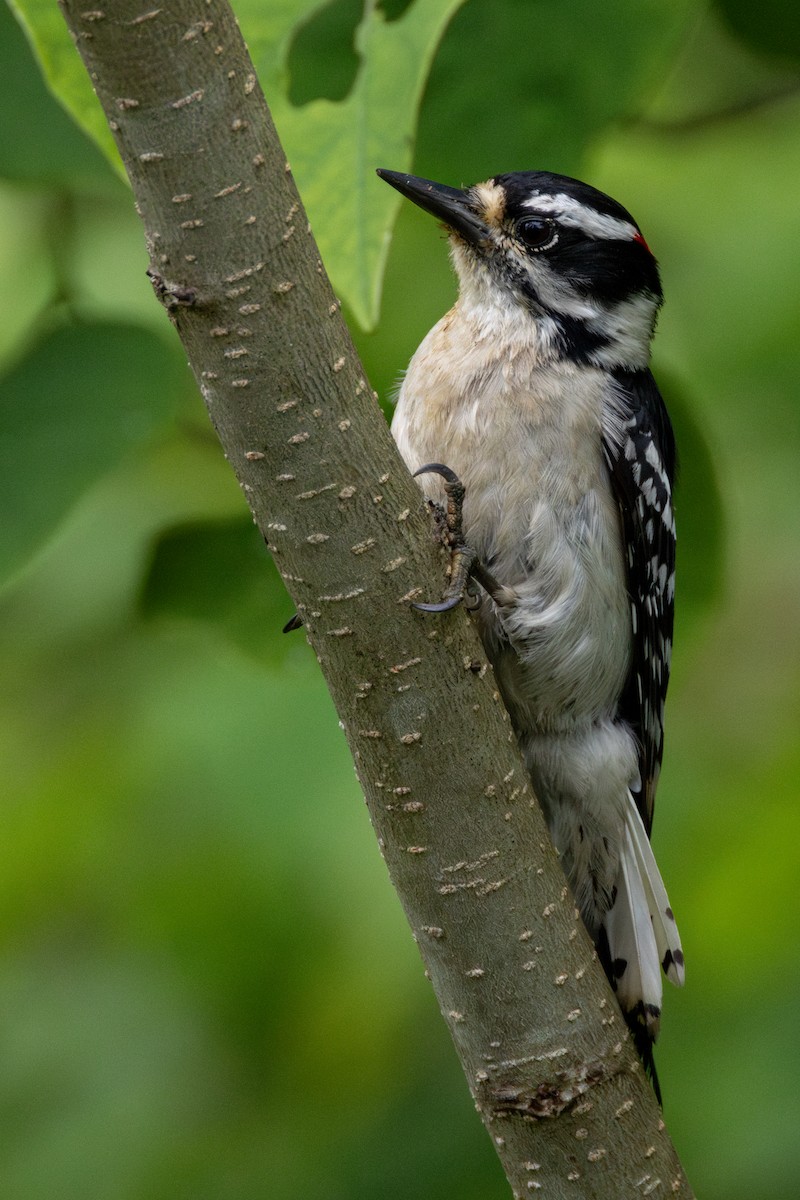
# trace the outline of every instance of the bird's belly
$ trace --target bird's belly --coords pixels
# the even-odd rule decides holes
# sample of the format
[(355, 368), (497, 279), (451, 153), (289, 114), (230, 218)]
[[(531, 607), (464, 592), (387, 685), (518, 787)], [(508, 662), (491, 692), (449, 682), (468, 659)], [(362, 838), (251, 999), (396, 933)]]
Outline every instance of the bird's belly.
[[(527, 421), (524, 406), (495, 406), (491, 419), (471, 426), (469, 421), (427, 424), (395, 431), (400, 449), (412, 470), (427, 461), (442, 461), (458, 474), (465, 486), (464, 525), (466, 539), (499, 583), (515, 590), (518, 603), (501, 609), (486, 597), (477, 613), (482, 636), (516, 728), (550, 731), (613, 716), (630, 668), (631, 640), (630, 611), (618, 513), (611, 491), (595, 415), (587, 412), (587, 423), (594, 418), (594, 430), (579, 427), (566, 429), (556, 420)], [(419, 479), (429, 498), (442, 502), (441, 479), (428, 474)]]

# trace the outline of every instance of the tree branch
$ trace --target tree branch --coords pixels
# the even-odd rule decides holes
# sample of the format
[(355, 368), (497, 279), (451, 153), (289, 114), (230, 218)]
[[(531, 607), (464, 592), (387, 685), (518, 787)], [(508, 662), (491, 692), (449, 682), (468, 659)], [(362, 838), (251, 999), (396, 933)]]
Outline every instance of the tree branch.
[(154, 286), (180, 334), (222, 445), (301, 614), (341, 717), (384, 857), (417, 941), (476, 1101), (517, 1197), (543, 1190), (550, 1196), (692, 1195), (607, 983), (569, 894), (476, 633), (464, 613), (434, 619), (409, 609), (410, 598), (435, 595), (442, 585), (441, 555), (433, 546), (421, 497), (400, 459), (367, 383), (316, 251), (301, 203), (233, 15), (224, 0), (168, 0), (150, 11), (136, 0), (120, 0), (103, 12), (66, 0), (61, 5), (122, 153), (146, 232)]

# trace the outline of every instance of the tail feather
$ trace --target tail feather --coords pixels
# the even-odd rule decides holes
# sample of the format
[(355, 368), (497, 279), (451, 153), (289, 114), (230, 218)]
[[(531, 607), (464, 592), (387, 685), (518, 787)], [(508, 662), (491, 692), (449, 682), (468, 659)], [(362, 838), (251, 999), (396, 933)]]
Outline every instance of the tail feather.
[(626, 825), (626, 848), (630, 845), (643, 885), (652, 921), (660, 961), (665, 974), (675, 986), (682, 986), (685, 981), (684, 959), (679, 933), (664, 885), (638, 810), (632, 802), (628, 809)]
[(605, 916), (601, 933), (601, 956), (636, 1044), (660, 1102), (660, 1091), (654, 1065), (652, 1047), (658, 1035), (662, 1001), (661, 969), (678, 987), (684, 983), (684, 961), (679, 934), (663, 883), (639, 813), (631, 797), (626, 816), (620, 859), (620, 869), (614, 902)]
[(637, 860), (626, 834), (621, 857), (620, 873), (615, 900), (605, 919), (611, 969), (620, 1005), (626, 1014), (637, 1014), (637, 1023), (642, 1024), (653, 1041), (657, 1035), (661, 1008), (662, 990), (659, 954), (644, 887)]

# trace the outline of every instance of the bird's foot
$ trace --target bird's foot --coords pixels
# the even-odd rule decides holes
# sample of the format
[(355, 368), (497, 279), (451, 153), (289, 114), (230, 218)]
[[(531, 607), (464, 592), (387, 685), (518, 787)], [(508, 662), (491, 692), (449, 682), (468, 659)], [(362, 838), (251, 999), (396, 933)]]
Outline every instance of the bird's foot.
[(516, 601), (514, 590), (502, 586), (478, 559), (477, 552), (466, 541), (463, 528), (463, 502), (466, 488), (454, 471), (442, 463), (428, 463), (413, 473), (415, 477), (425, 473), (436, 473), (443, 478), (446, 501), (444, 506), (430, 502), (438, 538), (450, 552), (449, 581), (441, 601), (437, 603), (412, 602), (412, 607), (421, 611), (438, 613), (450, 611), (464, 599), (471, 608), (479, 602), (471, 603), (469, 584), (471, 579), (475, 579), (499, 605), (509, 605)]

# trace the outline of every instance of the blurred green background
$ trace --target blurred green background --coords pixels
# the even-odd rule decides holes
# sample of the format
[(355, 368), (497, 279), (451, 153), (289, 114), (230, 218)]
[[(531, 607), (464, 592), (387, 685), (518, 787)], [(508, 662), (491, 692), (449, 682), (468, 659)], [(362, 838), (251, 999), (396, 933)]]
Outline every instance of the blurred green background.
[[(0, 876), (0, 1194), (4, 1200), (289, 1200), (504, 1198), (508, 1191), (475, 1113), (370, 829), (343, 738), (309, 647), (278, 632), (292, 611), (214, 439), (178, 344), (148, 286), (142, 236), (127, 189), (46, 90), (21, 30), (0, 0), (0, 774), (3, 792)], [(800, 633), (798, 336), (800, 332), (800, 9), (788, 2), (608, 1), (471, 0), (455, 15), (432, 65), (413, 162), (418, 173), (458, 185), (505, 170), (541, 167), (583, 176), (631, 208), (661, 261), (667, 298), (654, 355), (682, 446), (678, 631), (654, 843), (683, 935), (688, 971), (684, 992), (668, 991), (658, 1058), (669, 1125), (697, 1194), (709, 1200), (793, 1199), (800, 1175), (797, 915)], [(355, 334), (374, 385), (386, 400), (415, 346), (455, 295), (444, 243), (429, 218), (403, 208), (390, 253), (379, 329)], [(297, 107), (346, 96), (354, 77), (357, 0), (340, 0), (312, 14), (290, 41), (288, 96)], [(386, 19), (401, 19), (408, 4), (383, 0)]]

